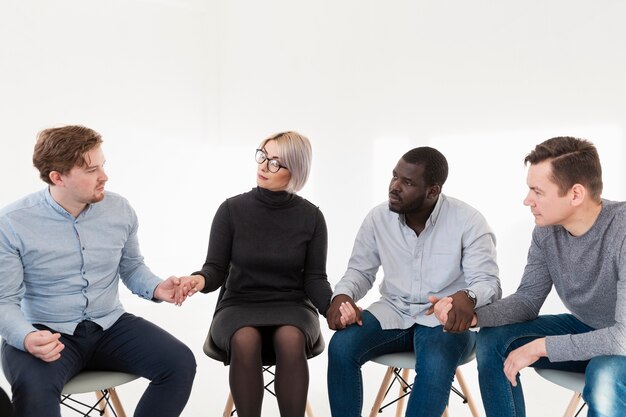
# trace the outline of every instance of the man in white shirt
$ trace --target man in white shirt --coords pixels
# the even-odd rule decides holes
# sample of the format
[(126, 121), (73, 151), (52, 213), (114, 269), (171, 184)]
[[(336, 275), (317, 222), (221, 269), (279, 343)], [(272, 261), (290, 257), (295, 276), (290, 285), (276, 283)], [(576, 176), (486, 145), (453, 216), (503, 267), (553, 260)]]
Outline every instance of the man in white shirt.
[[(448, 166), (444, 155), (431, 147), (419, 147), (409, 151), (401, 158), (394, 169), (389, 189), (389, 201), (373, 208), (365, 219), (357, 236), (347, 271), (335, 288), (331, 305), (327, 313), (329, 328), (338, 330), (329, 344), (328, 387), (332, 415), (336, 417), (360, 416), (362, 407), (362, 388), (361, 365), (373, 358), (390, 352), (415, 351), (417, 373), (414, 383), (421, 389), (411, 391), (406, 416), (437, 416), (443, 414), (456, 368), (475, 348), (475, 334), (468, 331), (457, 333), (442, 332), (442, 327), (431, 313), (431, 301), (450, 295), (455, 301), (455, 322), (459, 328), (472, 319), (474, 308), (490, 303), (501, 296), (496, 260), (495, 237), (484, 218), (477, 210), (459, 200), (443, 195), (441, 191), (448, 174)], [(380, 286), (381, 298), (361, 313), (355, 303), (371, 289), (381, 265), (385, 273)]]

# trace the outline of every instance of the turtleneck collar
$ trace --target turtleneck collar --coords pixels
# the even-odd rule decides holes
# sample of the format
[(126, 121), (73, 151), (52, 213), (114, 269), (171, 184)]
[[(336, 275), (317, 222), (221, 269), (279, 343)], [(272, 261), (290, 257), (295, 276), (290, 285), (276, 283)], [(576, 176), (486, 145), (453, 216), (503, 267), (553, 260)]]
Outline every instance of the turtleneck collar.
[(258, 200), (267, 205), (275, 207), (280, 207), (289, 206), (296, 202), (299, 199), (297, 195), (286, 191), (271, 191), (267, 189), (257, 186), (253, 191), (253, 193)]

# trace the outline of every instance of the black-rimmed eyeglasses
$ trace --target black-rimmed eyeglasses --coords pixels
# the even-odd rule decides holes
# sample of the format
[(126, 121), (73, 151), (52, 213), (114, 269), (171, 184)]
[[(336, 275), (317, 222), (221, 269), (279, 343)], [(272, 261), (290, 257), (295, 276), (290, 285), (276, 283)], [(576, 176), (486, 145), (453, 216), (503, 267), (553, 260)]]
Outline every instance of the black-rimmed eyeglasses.
[(277, 173), (281, 168), (288, 169), (288, 168), (280, 164), (277, 159), (269, 159), (266, 153), (263, 149), (256, 149), (255, 159), (258, 164), (262, 164), (267, 161), (267, 168), (269, 172), (273, 173)]

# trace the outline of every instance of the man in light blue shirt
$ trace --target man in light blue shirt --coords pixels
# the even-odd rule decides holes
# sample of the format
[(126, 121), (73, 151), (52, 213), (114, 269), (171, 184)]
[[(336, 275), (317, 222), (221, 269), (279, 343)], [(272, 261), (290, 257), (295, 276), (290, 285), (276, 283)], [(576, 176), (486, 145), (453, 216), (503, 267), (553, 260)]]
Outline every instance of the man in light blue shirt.
[[(430, 315), (433, 301), (449, 295), (458, 303), (455, 318), (459, 326), (472, 319), (474, 307), (487, 304), (501, 297), (494, 236), (482, 214), (463, 202), (440, 193), (448, 173), (447, 160), (438, 150), (428, 147), (420, 147), (407, 152), (396, 165), (391, 179), (388, 201), (372, 209), (365, 219), (358, 233), (346, 273), (335, 288), (332, 301), (327, 313), (329, 328), (338, 330), (329, 343), (328, 387), (331, 410), (334, 417), (355, 417), (361, 415), (363, 392), (360, 366), (374, 357), (393, 352), (414, 350), (416, 358), (415, 390), (410, 393), (406, 416), (438, 416), (444, 413), (456, 367), (474, 350), (475, 334), (471, 332), (453, 333), (444, 332), (436, 317)], [(379, 287), (381, 298), (361, 313), (355, 303), (371, 289), (381, 265), (385, 275)]]
[(0, 210), (0, 334), (2, 338), (2, 366), (7, 379), (11, 384), (14, 409), (16, 417), (60, 416), (60, 392), (67, 381), (85, 368), (116, 370), (140, 375), (152, 381), (136, 408), (135, 416), (179, 416), (188, 400), (196, 368), (194, 356), (184, 344), (150, 322), (125, 312), (119, 298), (118, 288), (119, 278), (134, 293), (148, 300), (174, 302), (179, 280), (173, 276), (164, 281), (154, 275), (144, 263), (137, 239), (138, 219), (128, 202), (119, 195), (104, 191), (107, 176), (103, 168), (105, 160), (101, 147), (101, 135), (84, 126), (66, 126), (41, 131), (35, 146), (33, 162), (48, 187)]

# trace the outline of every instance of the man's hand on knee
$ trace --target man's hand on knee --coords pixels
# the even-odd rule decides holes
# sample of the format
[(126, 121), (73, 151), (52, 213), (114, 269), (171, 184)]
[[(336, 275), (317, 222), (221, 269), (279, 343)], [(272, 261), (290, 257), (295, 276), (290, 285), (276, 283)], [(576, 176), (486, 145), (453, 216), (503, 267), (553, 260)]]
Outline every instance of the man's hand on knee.
[(60, 341), (61, 333), (53, 333), (47, 330), (40, 330), (29, 333), (24, 340), (24, 346), (27, 352), (36, 357), (46, 362), (52, 362), (60, 358), (60, 352), (65, 348), (64, 344)]
[(529, 366), (542, 357), (547, 356), (546, 343), (546, 338), (542, 337), (534, 340), (510, 352), (505, 361), (503, 370), (507, 378), (513, 386), (517, 385), (516, 377), (519, 371)]

